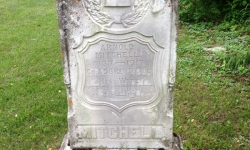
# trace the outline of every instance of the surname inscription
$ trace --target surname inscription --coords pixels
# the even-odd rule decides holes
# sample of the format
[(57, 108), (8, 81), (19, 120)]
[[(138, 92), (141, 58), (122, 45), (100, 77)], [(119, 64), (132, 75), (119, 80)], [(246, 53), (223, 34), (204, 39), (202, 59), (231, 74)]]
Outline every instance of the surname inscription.
[(113, 125), (78, 125), (76, 128), (77, 132), (75, 133), (79, 140), (84, 139), (108, 139), (121, 140), (128, 139), (126, 140), (132, 139), (130, 140), (137, 139), (152, 140), (156, 139), (160, 139), (164, 137), (164, 133), (162, 132), (163, 128), (163, 126), (155, 125), (154, 126), (150, 125), (119, 125), (121, 126)]

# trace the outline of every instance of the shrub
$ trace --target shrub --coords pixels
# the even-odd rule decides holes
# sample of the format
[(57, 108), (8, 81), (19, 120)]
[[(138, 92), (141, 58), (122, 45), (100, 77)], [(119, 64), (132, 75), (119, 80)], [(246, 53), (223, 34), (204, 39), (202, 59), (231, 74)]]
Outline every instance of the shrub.
[(180, 18), (182, 21), (189, 22), (214, 22), (229, 21), (227, 22), (237, 23), (242, 22), (248, 24), (250, 23), (250, 8), (248, 0), (208, 0), (210, 1), (204, 0), (180, 0)]

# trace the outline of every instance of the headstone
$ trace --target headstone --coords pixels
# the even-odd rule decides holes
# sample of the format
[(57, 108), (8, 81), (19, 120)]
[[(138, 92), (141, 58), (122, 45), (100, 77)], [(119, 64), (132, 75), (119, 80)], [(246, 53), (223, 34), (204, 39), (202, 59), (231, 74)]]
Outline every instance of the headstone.
[(60, 149), (84, 149), (88, 148), (95, 149), (165, 149), (171, 150), (178, 145), (173, 138), (173, 88), (175, 80), (177, 33), (177, 24), (178, 0), (57, 0), (60, 38), (63, 59), (64, 75), (64, 81), (66, 85), (68, 104), (68, 132)]

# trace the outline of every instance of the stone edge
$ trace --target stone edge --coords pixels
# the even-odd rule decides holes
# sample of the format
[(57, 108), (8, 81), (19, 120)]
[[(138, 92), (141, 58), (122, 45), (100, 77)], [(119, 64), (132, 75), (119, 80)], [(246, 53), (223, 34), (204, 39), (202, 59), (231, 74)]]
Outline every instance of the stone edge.
[[(181, 136), (174, 133), (173, 138), (173, 149), (171, 150), (183, 150), (183, 146)], [(64, 138), (59, 150), (73, 150), (70, 148), (69, 141), (69, 134), (66, 134), (64, 137)]]

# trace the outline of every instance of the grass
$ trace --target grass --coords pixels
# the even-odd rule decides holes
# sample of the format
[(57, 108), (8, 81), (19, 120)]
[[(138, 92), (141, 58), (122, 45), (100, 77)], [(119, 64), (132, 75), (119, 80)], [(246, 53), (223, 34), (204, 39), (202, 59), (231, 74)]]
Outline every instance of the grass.
[(0, 62), (0, 124), (0, 149), (45, 149), (48, 147), (58, 147), (67, 129), (67, 122), (66, 117), (67, 107), (65, 91), (63, 82), (59, 41), (58, 36), (57, 19), (54, 0), (24, 0), (20, 1), (14, 0), (8, 1), (0, 0)]
[[(219, 68), (223, 65), (212, 58), (220, 57), (216, 53), (203, 51), (203, 47), (212, 47), (217, 45), (224, 46), (231, 41), (235, 37), (242, 35), (247, 39), (250, 36), (245, 33), (239, 33), (227, 32), (216, 30), (206, 30), (199, 26), (197, 29), (191, 28), (189, 27), (194, 25), (186, 25), (181, 27), (179, 36), (177, 78), (175, 89), (175, 118), (174, 129), (182, 135), (185, 149), (234, 149), (250, 150), (250, 78), (249, 74), (243, 76), (222, 69), (220, 70), (212, 69), (216, 64)], [(250, 40), (243, 45), (232, 43), (233, 47), (241, 48), (241, 51), (245, 51), (249, 50)], [(231, 52), (229, 48), (227, 54), (228, 56)], [(248, 67), (248, 65), (243, 67)]]
[[(67, 130), (67, 105), (65, 88), (63, 82), (61, 59), (57, 23), (56, 9), (54, 0), (11, 0), (13, 1), (0, 0), (0, 71), (0, 149), (6, 150), (25, 149), (58, 149)], [(175, 85), (175, 117), (174, 130), (183, 136), (184, 149), (233, 149), (239, 149), (246, 150), (250, 149), (250, 84), (249, 73), (241, 74), (222, 68), (221, 56), (213, 53), (204, 51), (202, 47), (211, 47), (217, 45), (225, 45), (229, 51), (230, 49), (249, 50), (249, 33), (239, 31), (223, 31), (218, 27), (211, 31), (200, 26), (188, 25), (188, 24), (180, 28), (178, 55), (177, 81)], [(241, 46), (232, 40), (243, 38)], [(243, 66), (245, 70), (248, 66)]]

